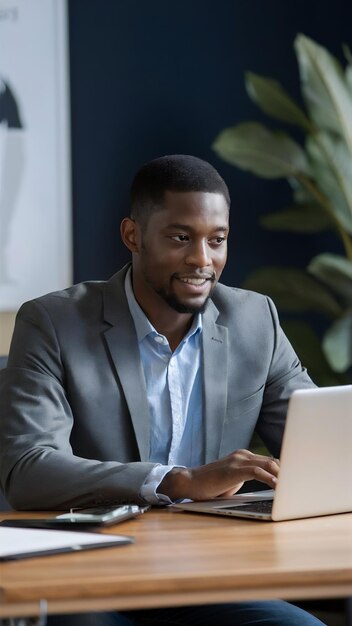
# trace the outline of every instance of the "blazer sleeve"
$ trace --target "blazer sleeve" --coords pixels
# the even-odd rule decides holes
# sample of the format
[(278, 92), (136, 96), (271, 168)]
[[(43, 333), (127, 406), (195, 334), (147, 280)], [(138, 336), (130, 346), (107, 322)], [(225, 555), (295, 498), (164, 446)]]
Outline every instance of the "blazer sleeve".
[(314, 387), (316, 386), (309, 376), (306, 369), (302, 365), (298, 357), (280, 325), (276, 308), (271, 299), (266, 297), (272, 324), (273, 347), (271, 360), (266, 381), (261, 410), (256, 430), (272, 454), (278, 457), (280, 452), (286, 417), (289, 398), (295, 390)]
[(60, 348), (55, 329), (50, 319), (38, 302), (33, 301), (24, 305), (18, 313), (7, 368), (0, 371), (0, 475), (2, 488), (10, 504), (17, 509), (64, 509), (75, 507), (125, 502), (145, 503), (140, 494), (141, 487), (155, 464), (140, 462), (123, 463), (82, 458), (74, 454), (69, 441), (74, 419), (65, 388), (65, 369), (62, 363)]

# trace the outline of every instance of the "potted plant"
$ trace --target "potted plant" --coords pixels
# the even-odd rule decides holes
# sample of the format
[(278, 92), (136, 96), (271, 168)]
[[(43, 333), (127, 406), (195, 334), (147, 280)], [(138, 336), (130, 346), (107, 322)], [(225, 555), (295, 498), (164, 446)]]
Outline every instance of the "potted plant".
[(299, 315), (313, 312), (323, 316), (326, 322), (322, 342), (310, 322), (303, 319), (289, 320), (284, 323), (285, 330), (318, 384), (336, 384), (347, 382), (352, 363), (352, 56), (345, 46), (346, 68), (324, 48), (300, 33), (295, 39), (294, 46), (298, 61), (301, 87), (305, 109), (301, 108), (277, 81), (251, 73), (246, 73), (245, 82), (248, 95), (266, 114), (282, 122), (296, 126), (302, 133), (302, 142), (298, 142), (286, 132), (271, 129), (257, 122), (246, 122), (222, 131), (212, 145), (217, 154), (226, 161), (258, 176), (270, 179), (286, 178), (292, 189), (292, 205), (277, 212), (265, 215), (261, 221), (266, 228), (301, 233), (316, 233), (328, 229), (332, 230), (341, 243), (341, 255), (325, 250), (313, 258), (305, 270), (293, 267), (264, 267), (253, 273), (245, 282), (245, 287), (266, 293), (272, 297), (281, 311)]

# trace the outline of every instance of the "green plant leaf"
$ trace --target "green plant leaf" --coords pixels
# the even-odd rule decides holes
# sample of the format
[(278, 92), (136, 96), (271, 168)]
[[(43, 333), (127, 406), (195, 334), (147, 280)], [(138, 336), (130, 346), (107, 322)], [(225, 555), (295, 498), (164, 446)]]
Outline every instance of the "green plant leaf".
[(220, 133), (213, 144), (213, 148), (218, 155), (226, 161), (243, 169), (265, 178), (283, 178), (300, 174), (309, 174), (308, 163), (303, 149), (286, 134), (278, 131), (271, 131), (261, 124), (254, 122), (248, 122), (224, 130)]
[(321, 211), (321, 206), (317, 202), (313, 194), (304, 186), (302, 184), (297, 178), (291, 177), (287, 179), (292, 189), (293, 194), (293, 198), (296, 204), (310, 205), (314, 204), (318, 206)]
[(314, 382), (320, 386), (339, 385), (346, 381), (342, 380), (341, 377), (332, 370), (323, 352), (320, 339), (310, 325), (303, 321), (299, 320), (284, 320), (281, 324), (284, 331), (294, 348), (302, 363), (307, 369)]
[(343, 44), (342, 47), (345, 58), (347, 62), (347, 64), (345, 70), (345, 77), (347, 86), (349, 89), (352, 96), (352, 54), (350, 48), (347, 44)]
[(345, 74), (346, 78), (346, 83), (350, 91), (352, 97), (352, 67), (351, 65), (347, 65), (349, 66), (346, 66)]
[(325, 334), (323, 341), (323, 349), (327, 359), (334, 371), (339, 372), (346, 372), (352, 365), (352, 314), (350, 311), (349, 313), (334, 323)]
[(248, 95), (265, 113), (275, 118), (298, 126), (307, 132), (312, 132), (312, 125), (302, 109), (298, 106), (281, 85), (280, 83), (270, 78), (263, 77), (248, 71), (245, 75), (245, 83)]
[[(265, 456), (270, 456), (270, 452), (258, 434), (258, 433), (254, 432), (252, 436), (252, 438), (248, 447), (249, 450), (255, 454), (259, 454)], [(252, 488), (250, 488), (250, 491), (252, 491)], [(251, 482), (250, 480), (249, 483)]]
[(342, 45), (342, 49), (346, 60), (351, 66), (352, 63), (352, 55), (351, 50), (348, 44), (343, 43)]
[(338, 133), (346, 142), (352, 155), (352, 97), (346, 82), (342, 67), (336, 58), (331, 55), (326, 49), (304, 35), (300, 34), (296, 37), (294, 45), (298, 59), (302, 90), (311, 118), (317, 127)]
[(249, 276), (244, 283), (245, 288), (263, 293), (270, 296), (282, 311), (293, 313), (300, 313), (308, 311), (315, 311), (326, 315), (331, 318), (339, 317), (342, 313), (342, 309), (331, 292), (322, 285), (314, 278), (301, 269), (290, 268), (266, 267), (258, 270)]
[(280, 211), (264, 215), (260, 219), (261, 225), (268, 229), (282, 231), (288, 231), (300, 233), (314, 233), (323, 231), (332, 228), (333, 225), (327, 214), (319, 207), (313, 204), (298, 204)]
[(331, 210), (342, 227), (352, 234), (352, 159), (344, 142), (331, 136), (326, 133), (321, 132), (315, 136), (307, 138), (306, 147), (310, 160), (310, 164), (315, 177), (316, 184), (330, 201)]
[(308, 271), (327, 285), (332, 291), (340, 296), (348, 305), (352, 304), (352, 261), (342, 256), (328, 253), (324, 253), (313, 258), (308, 267)]

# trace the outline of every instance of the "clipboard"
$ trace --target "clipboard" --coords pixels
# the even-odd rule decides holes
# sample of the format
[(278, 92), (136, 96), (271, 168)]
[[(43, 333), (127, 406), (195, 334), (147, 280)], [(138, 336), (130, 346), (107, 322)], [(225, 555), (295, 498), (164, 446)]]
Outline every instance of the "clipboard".
[(66, 531), (3, 527), (2, 527), (0, 529), (0, 561), (17, 560), (29, 558), (47, 556), (65, 553), (120, 546), (133, 543), (133, 538), (129, 536), (104, 534), (72, 531)]

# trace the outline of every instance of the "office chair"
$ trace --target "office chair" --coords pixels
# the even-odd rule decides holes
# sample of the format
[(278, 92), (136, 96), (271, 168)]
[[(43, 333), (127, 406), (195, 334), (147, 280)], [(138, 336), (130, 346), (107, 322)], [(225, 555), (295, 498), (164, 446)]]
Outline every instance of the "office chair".
[[(6, 511), (11, 510), (11, 508), (9, 504), (8, 504), (1, 491), (0, 492), (0, 510), (2, 511)], [(7, 363), (7, 356), (1, 355), (0, 356), (0, 369), (5, 368)]]

